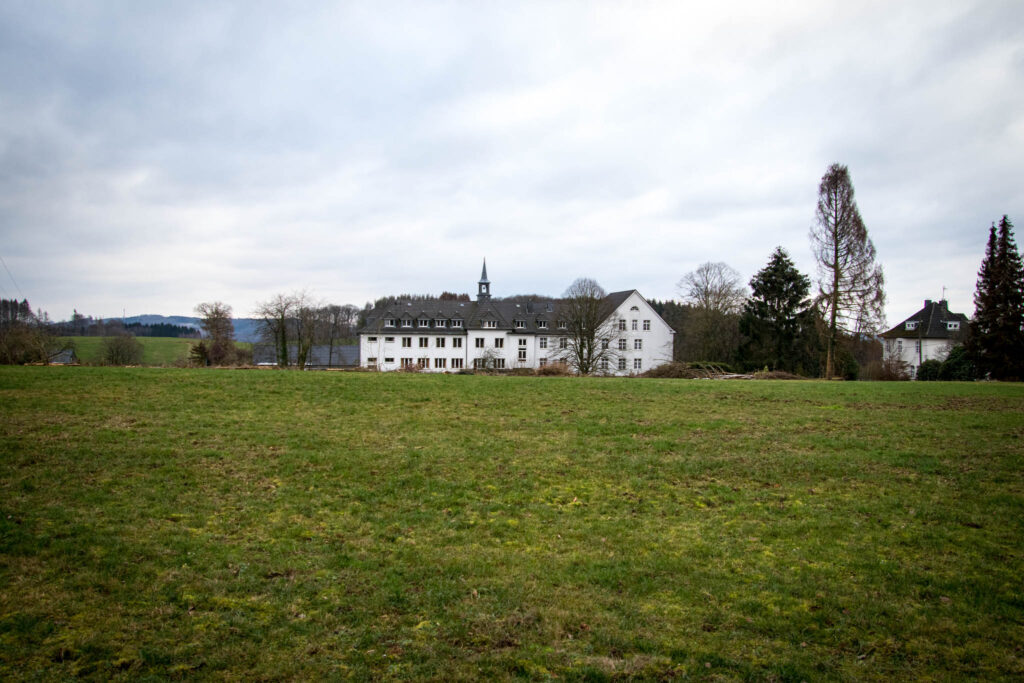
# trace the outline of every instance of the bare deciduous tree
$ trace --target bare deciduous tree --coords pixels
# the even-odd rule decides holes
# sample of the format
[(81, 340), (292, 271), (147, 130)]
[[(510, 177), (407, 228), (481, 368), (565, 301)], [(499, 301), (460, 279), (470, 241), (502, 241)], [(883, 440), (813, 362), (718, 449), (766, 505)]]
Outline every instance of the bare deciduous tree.
[(680, 343), (683, 348), (685, 359), (724, 362), (732, 362), (737, 354), (739, 343), (739, 313), (746, 299), (746, 291), (742, 284), (739, 273), (723, 262), (707, 262), (700, 265), (696, 270), (686, 274), (677, 284), (679, 292), (690, 308), (686, 326), (681, 331)]
[(205, 352), (205, 362), (214, 365), (226, 365), (235, 362), (235, 352), (234, 331), (231, 306), (218, 301), (207, 303), (201, 303), (195, 307), (195, 311), (200, 318), (200, 325), (209, 343), (201, 345)]
[(559, 303), (558, 316), (561, 322), (565, 324), (567, 333), (567, 348), (557, 350), (553, 355), (554, 359), (563, 362), (579, 374), (586, 375), (602, 368), (602, 361), (610, 361), (618, 356), (609, 343), (614, 334), (617, 321), (613, 319), (614, 308), (600, 285), (594, 280), (587, 278), (577, 278), (566, 291)]
[(297, 299), (291, 295), (279, 294), (267, 301), (257, 304), (255, 314), (260, 320), (259, 326), (263, 337), (265, 341), (274, 345), (278, 366), (283, 368), (289, 366), (289, 322), (294, 315), (297, 307)]
[(832, 163), (820, 182), (815, 224), (810, 231), (811, 246), (818, 264), (818, 278), (819, 298), (827, 320), (826, 343), (826, 378), (831, 379), (834, 373), (837, 333), (842, 332), (855, 336), (876, 333), (884, 324), (884, 276), (881, 266), (875, 262), (876, 253), (856, 204), (852, 183), (847, 166)]

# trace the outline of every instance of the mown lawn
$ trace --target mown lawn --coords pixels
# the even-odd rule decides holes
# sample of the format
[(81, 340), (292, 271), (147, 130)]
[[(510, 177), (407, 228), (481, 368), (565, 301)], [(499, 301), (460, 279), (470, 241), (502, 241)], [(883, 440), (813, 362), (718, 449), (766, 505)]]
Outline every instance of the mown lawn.
[(4, 679), (191, 677), (243, 679), (385, 678), (606, 680), (687, 677), (718, 680), (1020, 679), (1024, 674), (1024, 385), (917, 383), (740, 382), (39, 367), (0, 369), (0, 673)]

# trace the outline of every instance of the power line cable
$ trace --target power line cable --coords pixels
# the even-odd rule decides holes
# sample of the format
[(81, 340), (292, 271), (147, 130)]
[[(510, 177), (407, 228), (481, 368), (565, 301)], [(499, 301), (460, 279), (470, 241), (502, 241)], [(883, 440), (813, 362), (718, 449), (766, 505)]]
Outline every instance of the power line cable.
[(25, 300), (26, 298), (20, 289), (14, 277), (1, 255), (0, 257), (0, 264), (2, 264), (10, 279), (22, 300)]

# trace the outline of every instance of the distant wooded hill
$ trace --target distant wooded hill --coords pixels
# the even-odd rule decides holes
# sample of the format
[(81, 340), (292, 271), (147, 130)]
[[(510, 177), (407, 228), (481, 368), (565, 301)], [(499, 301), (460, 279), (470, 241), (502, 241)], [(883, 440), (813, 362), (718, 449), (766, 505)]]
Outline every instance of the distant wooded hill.
[[(167, 324), (190, 327), (199, 330), (199, 317), (179, 316), (168, 316), (149, 314), (124, 318), (124, 324), (129, 325), (136, 322), (145, 325)], [(256, 342), (260, 340), (259, 327), (259, 320), (251, 318), (234, 318), (233, 323), (236, 340), (242, 342)]]

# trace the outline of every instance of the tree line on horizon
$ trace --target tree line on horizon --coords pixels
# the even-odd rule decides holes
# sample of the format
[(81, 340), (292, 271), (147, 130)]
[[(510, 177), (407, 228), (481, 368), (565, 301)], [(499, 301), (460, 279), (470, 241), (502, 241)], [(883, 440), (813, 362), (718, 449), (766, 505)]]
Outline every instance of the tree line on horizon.
[[(896, 362), (884, 365), (878, 336), (884, 325), (884, 274), (858, 208), (848, 167), (832, 163), (819, 183), (815, 222), (808, 235), (817, 264), (816, 292), (812, 294), (812, 279), (798, 270), (784, 248), (776, 247), (765, 266), (749, 280), (749, 295), (737, 272), (724, 262), (706, 262), (676, 283), (682, 300), (650, 301), (652, 306), (676, 332), (672, 360), (679, 362), (711, 362), (741, 370), (779, 370), (805, 376), (858, 378), (863, 367), (870, 379), (902, 378), (906, 371)], [(975, 313), (962, 347), (949, 354), (958, 363), (955, 378), (1024, 379), (1024, 270), (1008, 216), (1003, 215), (998, 228), (993, 222), (977, 283)], [(279, 294), (256, 306), (263, 341), (273, 347), (278, 366), (304, 367), (314, 345), (339, 346), (357, 343), (356, 332), (372, 309), (396, 301), (437, 299), (429, 295), (384, 296), (364, 306), (325, 304), (306, 292)], [(98, 320), (75, 313), (70, 321), (53, 323), (45, 313), (33, 313), (27, 300), (0, 300), (0, 364), (44, 362), (69, 344), (59, 336), (90, 334), (112, 338), (105, 355), (112, 364), (141, 355), (135, 334), (197, 335), (190, 327), (163, 324), (147, 325)], [(607, 295), (596, 281), (579, 277), (561, 297), (570, 338), (563, 362), (582, 375), (596, 371), (609, 352), (610, 329), (604, 329), (611, 312), (600, 303)], [(231, 306), (218, 301), (196, 305), (203, 337), (193, 347), (189, 358), (194, 365), (227, 365), (252, 363), (252, 353), (235, 345)], [(440, 298), (470, 302), (469, 294), (444, 291)], [(941, 376), (936, 363), (924, 367), (925, 379)], [(526, 297), (543, 301), (550, 298), (534, 294)]]

